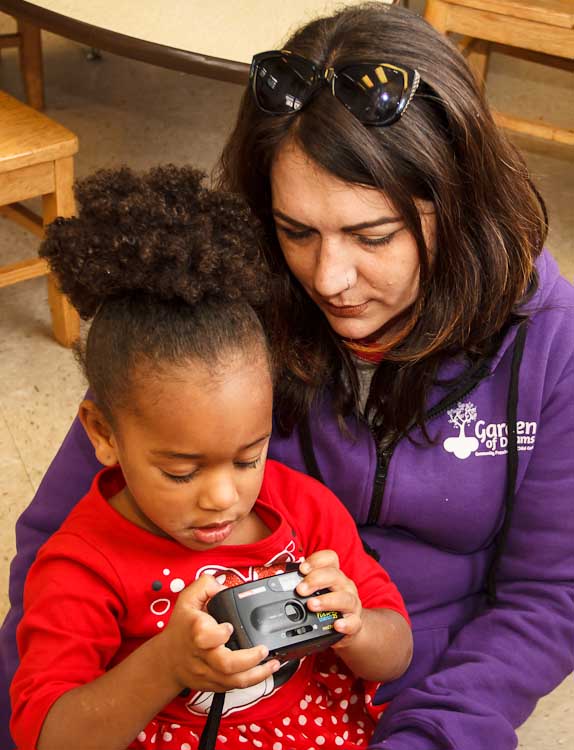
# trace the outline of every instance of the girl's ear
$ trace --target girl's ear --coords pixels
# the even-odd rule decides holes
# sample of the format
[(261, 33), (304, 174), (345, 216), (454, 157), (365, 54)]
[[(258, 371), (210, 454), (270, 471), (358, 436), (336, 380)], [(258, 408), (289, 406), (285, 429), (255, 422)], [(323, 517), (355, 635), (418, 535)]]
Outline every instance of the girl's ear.
[(90, 400), (83, 400), (79, 407), (78, 416), (94, 448), (96, 456), (100, 463), (106, 466), (112, 466), (118, 463), (119, 459), (117, 449), (117, 444), (110, 424), (96, 404)]

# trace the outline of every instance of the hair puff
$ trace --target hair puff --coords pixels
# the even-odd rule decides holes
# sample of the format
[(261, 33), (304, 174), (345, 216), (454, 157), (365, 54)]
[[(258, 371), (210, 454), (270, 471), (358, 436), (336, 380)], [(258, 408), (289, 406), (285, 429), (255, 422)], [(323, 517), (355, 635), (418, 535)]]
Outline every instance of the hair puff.
[(190, 167), (166, 165), (138, 174), (126, 167), (99, 171), (76, 184), (76, 196), (79, 210), (77, 218), (57, 218), (48, 228), (40, 253), (57, 277), (63, 293), (67, 295), (83, 319), (90, 319), (106, 299), (140, 291), (168, 300), (178, 298), (193, 306), (207, 299), (224, 304), (242, 299), (252, 305), (261, 305), (269, 291), (268, 274), (261, 252), (262, 235), (258, 224), (241, 198), (235, 194), (207, 189), (203, 184), (205, 173)]

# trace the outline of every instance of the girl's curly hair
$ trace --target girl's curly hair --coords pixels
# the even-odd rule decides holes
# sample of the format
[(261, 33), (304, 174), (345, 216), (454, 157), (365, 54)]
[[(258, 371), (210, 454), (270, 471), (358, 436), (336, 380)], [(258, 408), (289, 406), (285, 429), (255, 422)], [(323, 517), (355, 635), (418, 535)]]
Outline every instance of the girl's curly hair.
[(129, 405), (135, 367), (144, 363), (158, 373), (167, 365), (184, 365), (195, 358), (211, 365), (221, 364), (231, 351), (251, 351), (254, 346), (269, 356), (258, 313), (270, 294), (270, 277), (262, 254), (260, 226), (239, 196), (203, 186), (204, 174), (194, 168), (168, 165), (138, 175), (126, 167), (113, 170), (102, 170), (76, 184), (78, 217), (57, 219), (49, 226), (39, 254), (46, 258), (61, 287), (84, 319), (94, 318), (85, 343), (78, 347), (78, 354), (93, 393), (106, 416), (112, 421), (116, 407)]
[(202, 185), (205, 174), (193, 168), (170, 165), (152, 169), (140, 175), (125, 167), (115, 170), (102, 170), (76, 184), (76, 194), (79, 210), (78, 217), (67, 219), (59, 218), (49, 227), (40, 251), (58, 278), (61, 288), (84, 319), (90, 319), (105, 300), (137, 290), (168, 300), (178, 298), (191, 305), (210, 299), (222, 304), (243, 299), (256, 306), (263, 302), (267, 292), (267, 275), (261, 257), (261, 241), (259, 227), (242, 198), (232, 193), (210, 190)]

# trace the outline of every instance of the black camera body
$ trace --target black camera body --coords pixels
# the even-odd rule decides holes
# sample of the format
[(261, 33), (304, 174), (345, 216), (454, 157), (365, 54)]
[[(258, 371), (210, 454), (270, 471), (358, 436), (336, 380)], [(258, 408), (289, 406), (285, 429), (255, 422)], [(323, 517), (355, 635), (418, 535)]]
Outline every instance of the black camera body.
[(322, 590), (306, 597), (299, 596), (294, 589), (303, 578), (298, 571), (290, 571), (228, 588), (218, 593), (208, 602), (207, 611), (219, 622), (230, 622), (235, 630), (226, 645), (233, 650), (261, 645), (268, 646), (269, 652), (268, 659), (274, 658), (284, 661), (296, 659), (326, 648), (341, 639), (343, 635), (334, 630), (333, 623), (342, 616), (338, 611), (312, 612), (305, 606), (308, 599), (326, 591)]

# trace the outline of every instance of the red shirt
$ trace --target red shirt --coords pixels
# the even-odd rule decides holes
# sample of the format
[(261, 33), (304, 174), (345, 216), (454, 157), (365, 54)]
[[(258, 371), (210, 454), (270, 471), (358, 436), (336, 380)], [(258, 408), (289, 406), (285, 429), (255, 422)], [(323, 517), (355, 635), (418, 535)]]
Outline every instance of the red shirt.
[[(25, 615), (17, 631), (21, 663), (11, 687), (13, 707), (12, 732), (21, 750), (35, 748), (43, 721), (53, 703), (66, 691), (92, 681), (166, 626), (179, 592), (206, 571), (228, 586), (283, 571), (285, 563), (299, 560), (320, 549), (333, 549), (339, 554), (341, 570), (357, 584), (363, 607), (394, 609), (408, 619), (402, 598), (381, 566), (365, 553), (354, 522), (344, 506), (321, 483), (271, 460), (267, 462), (260, 498), (254, 508), (270, 529), (270, 535), (254, 544), (220, 546), (204, 552), (191, 551), (169, 538), (159, 537), (131, 523), (110, 506), (107, 500), (121, 490), (125, 482), (119, 468), (105, 469), (95, 478), (91, 490), (75, 508), (58, 532), (43, 546), (27, 578), (24, 597)], [(303, 660), (298, 671), (278, 690), (268, 686), (256, 700), (228, 710), (221, 722), (263, 721), (279, 715), (302, 696), (313, 669), (314, 656)], [(202, 730), (207, 707), (198, 692), (174, 700), (159, 714), (162, 718)]]

